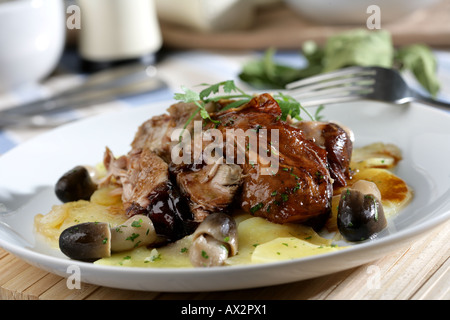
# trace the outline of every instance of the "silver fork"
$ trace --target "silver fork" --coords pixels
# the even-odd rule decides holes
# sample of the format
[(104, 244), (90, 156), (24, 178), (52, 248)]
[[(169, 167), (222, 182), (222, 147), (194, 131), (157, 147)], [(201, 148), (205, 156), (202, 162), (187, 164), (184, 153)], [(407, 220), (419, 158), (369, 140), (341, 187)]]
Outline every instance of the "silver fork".
[(302, 106), (307, 107), (346, 102), (364, 99), (400, 104), (416, 101), (429, 105), (450, 110), (450, 103), (439, 101), (423, 95), (409, 87), (399, 72), (393, 69), (389, 69), (380, 67), (349, 67), (342, 69), (307, 78), (290, 83), (286, 87), (287, 91), (292, 97), (301, 102)]

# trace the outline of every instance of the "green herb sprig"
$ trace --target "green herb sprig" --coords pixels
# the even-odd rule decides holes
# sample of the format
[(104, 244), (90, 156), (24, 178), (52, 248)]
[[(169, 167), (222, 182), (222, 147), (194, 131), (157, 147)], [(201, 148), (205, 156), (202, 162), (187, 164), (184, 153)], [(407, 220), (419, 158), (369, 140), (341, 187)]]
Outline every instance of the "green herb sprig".
[[(196, 92), (183, 86), (181, 88), (184, 93), (175, 93), (174, 98), (175, 100), (186, 103), (193, 103), (198, 107), (184, 124), (182, 133), (180, 135), (180, 142), (184, 131), (198, 113), (200, 113), (201, 118), (215, 123), (219, 123), (219, 121), (212, 119), (205, 106), (208, 102), (216, 102), (223, 99), (237, 99), (230, 103), (224, 108), (221, 110), (228, 110), (233, 108), (237, 108), (242, 105), (249, 102), (254, 97), (235, 85), (234, 80), (227, 80), (214, 84), (209, 84), (203, 83), (199, 86), (207, 86), (202, 91)], [(312, 121), (317, 121), (322, 118), (319, 113), (323, 110), (323, 107), (319, 107), (314, 115), (312, 115), (296, 100), (292, 97), (280, 92), (273, 96), (282, 110), (281, 120), (286, 120), (289, 115), (292, 119), (303, 120), (303, 118), (299, 116), (303, 110)], [(219, 92), (221, 88), (224, 92), (218, 95)]]

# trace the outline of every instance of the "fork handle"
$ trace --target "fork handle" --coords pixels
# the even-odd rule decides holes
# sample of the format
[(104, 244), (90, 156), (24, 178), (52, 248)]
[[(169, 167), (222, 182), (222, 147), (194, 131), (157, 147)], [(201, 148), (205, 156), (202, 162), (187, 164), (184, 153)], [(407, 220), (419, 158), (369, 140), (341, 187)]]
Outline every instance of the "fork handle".
[(421, 102), (425, 104), (449, 111), (450, 109), (450, 103), (445, 102), (441, 100), (437, 100), (420, 94), (419, 93), (415, 93), (414, 97), (415, 101)]

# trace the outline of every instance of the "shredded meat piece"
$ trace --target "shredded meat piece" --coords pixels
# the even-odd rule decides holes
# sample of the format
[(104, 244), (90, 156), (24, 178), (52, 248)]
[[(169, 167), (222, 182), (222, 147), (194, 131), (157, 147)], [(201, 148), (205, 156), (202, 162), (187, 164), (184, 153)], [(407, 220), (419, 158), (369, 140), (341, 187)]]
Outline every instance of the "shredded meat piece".
[[(164, 114), (159, 116), (155, 116), (146, 121), (139, 127), (131, 144), (132, 149), (138, 149), (147, 148), (162, 158), (169, 164), (171, 160), (171, 149), (177, 142), (177, 138), (173, 142), (172, 135), (175, 129), (179, 129), (184, 127), (188, 120), (196, 111), (198, 107), (193, 103), (180, 103), (182, 102), (171, 105), (167, 110), (169, 114)], [(189, 124), (185, 129), (185, 134), (193, 132), (194, 126), (194, 121), (201, 120), (201, 116), (197, 113)], [(215, 111), (215, 104), (209, 103), (204, 108), (210, 112)]]
[(182, 193), (189, 201), (190, 207), (196, 221), (200, 222), (204, 220), (208, 214), (215, 212), (226, 212), (232, 203), (242, 181), (242, 168), (234, 164), (214, 164), (212, 165), (207, 165), (198, 170), (193, 171), (189, 170), (183, 171), (177, 174), (176, 179)]
[[(115, 183), (120, 189), (122, 185), (122, 179), (126, 179), (127, 174), (128, 160), (128, 156), (122, 156), (118, 158), (115, 158), (111, 150), (107, 146), (104, 155), (103, 162), (107, 172), (106, 176), (99, 182), (99, 187), (103, 187)], [(112, 181), (114, 177), (115, 181)]]
[(149, 194), (155, 190), (161, 185), (167, 184), (169, 179), (168, 172), (168, 164), (157, 155), (146, 148), (144, 149), (133, 149), (129, 154), (129, 158), (126, 178), (122, 180), (123, 188), (124, 191), (122, 197), (125, 208), (128, 212), (131, 205), (139, 206), (145, 208), (150, 204)]
[(353, 147), (352, 141), (346, 131), (338, 125), (330, 122), (326, 123), (322, 122), (306, 121), (302, 121), (295, 124), (295, 126), (303, 130), (305, 138), (309, 139), (327, 151), (327, 159), (329, 166), (330, 175), (334, 181), (332, 185), (336, 188), (345, 187), (350, 176), (350, 172), (349, 168)]
[(161, 241), (174, 241), (192, 232), (195, 225), (192, 221), (193, 217), (185, 201), (181, 197), (176, 187), (175, 189), (169, 178), (168, 164), (160, 157), (155, 153), (146, 148), (140, 149), (132, 149), (126, 156), (122, 156), (116, 159), (109, 148), (107, 148), (104, 159), (108, 174), (103, 183), (110, 182), (114, 178), (117, 184), (121, 186), (122, 192), (122, 199), (125, 212), (129, 216), (140, 214), (148, 215), (155, 227), (155, 231), (162, 237)]
[(172, 119), (168, 114), (164, 114), (162, 115), (153, 117), (146, 121), (139, 127), (131, 144), (132, 150), (138, 150), (146, 148), (160, 156), (160, 157), (165, 158), (170, 154), (170, 130)]

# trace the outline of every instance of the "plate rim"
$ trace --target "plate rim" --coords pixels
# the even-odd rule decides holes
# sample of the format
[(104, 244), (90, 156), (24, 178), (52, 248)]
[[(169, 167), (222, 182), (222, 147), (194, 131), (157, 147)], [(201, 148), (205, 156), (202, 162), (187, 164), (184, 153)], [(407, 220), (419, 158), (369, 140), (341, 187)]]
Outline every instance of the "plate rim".
[[(39, 262), (44, 261), (58, 265), (66, 266), (75, 264), (90, 269), (111, 271), (118, 272), (119, 274), (132, 272), (137, 274), (141, 273), (158, 275), (165, 274), (177, 274), (181, 271), (188, 274), (221, 273), (232, 273), (244, 270), (261, 269), (271, 269), (292, 264), (306, 263), (316, 260), (324, 260), (331, 259), (336, 255), (349, 255), (355, 252), (366, 250), (367, 247), (378, 248), (388, 245), (395, 245), (396, 241), (402, 242), (411, 241), (415, 238), (436, 227), (440, 224), (450, 219), (450, 199), (442, 205), (445, 207), (436, 209), (437, 210), (445, 210), (442, 213), (418, 224), (399, 231), (386, 237), (377, 239), (373, 241), (364, 242), (346, 249), (302, 258), (257, 264), (242, 265), (226, 267), (199, 268), (152, 268), (138, 267), (95, 265), (91, 263), (82, 262), (49, 255), (35, 251), (29, 248), (17, 246), (6, 241), (0, 237), (0, 247), (26, 261), (30, 260), (23, 256), (36, 258)], [(100, 114), (76, 121), (72, 122), (39, 135), (11, 149), (0, 157), (0, 163), (4, 157), (14, 157), (14, 155), (20, 148), (26, 148), (31, 144), (61, 131), (68, 130), (75, 126), (87, 125), (91, 122), (95, 122), (104, 117), (117, 117), (124, 113), (135, 112), (139, 113), (157, 105), (166, 105), (174, 102), (171, 100), (166, 101), (158, 101), (130, 109), (118, 110), (104, 114)], [(450, 114), (444, 110), (423, 105), (416, 103), (412, 103), (413, 108), (425, 109), (429, 112), (437, 112), (437, 115), (445, 115), (450, 123)], [(411, 233), (416, 233), (416, 235), (411, 237)]]

